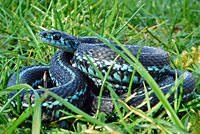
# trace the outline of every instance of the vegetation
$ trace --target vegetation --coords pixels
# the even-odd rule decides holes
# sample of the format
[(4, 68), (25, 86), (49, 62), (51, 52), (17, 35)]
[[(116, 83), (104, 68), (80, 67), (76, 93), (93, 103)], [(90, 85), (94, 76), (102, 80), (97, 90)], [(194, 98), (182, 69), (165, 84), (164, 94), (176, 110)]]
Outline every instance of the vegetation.
[[(151, 0), (122, 0), (124, 1), (117, 0), (113, 1), (107, 0), (71, 0), (66, 1), (62, 0), (53, 1), (33, 0), (22, 1), (8, 0), (0, 0), (0, 66), (0, 133), (40, 133), (81, 133), (170, 133), (185, 133), (189, 132), (196, 133), (200, 131), (200, 123), (199, 100), (198, 95), (200, 87), (199, 77), (200, 67), (200, 28), (199, 24), (200, 16), (200, 1), (195, 0), (173, 1)], [(31, 65), (39, 64), (48, 65), (51, 58), (57, 49), (42, 43), (37, 36), (39, 31), (54, 29), (67, 32), (77, 36), (100, 36), (108, 38), (117, 43), (128, 44), (138, 43), (149, 46), (160, 47), (167, 51), (170, 55), (172, 68), (177, 69), (184, 69), (193, 73), (196, 79), (196, 88), (197, 97), (193, 100), (185, 105), (180, 107), (176, 105), (170, 107), (165, 98), (161, 99), (161, 102), (155, 107), (144, 113), (137, 108), (129, 107), (122, 103), (122, 105), (129, 108), (127, 112), (122, 112), (116, 107), (116, 111), (117, 117), (111, 121), (108, 115), (100, 113), (93, 117), (74, 107), (55, 94), (49, 93), (51, 95), (75, 112), (75, 114), (66, 113), (66, 117), (64, 117), (59, 120), (69, 119), (73, 120), (68, 127), (62, 129), (56, 121), (47, 124), (42, 122), (40, 116), (41, 111), (40, 104), (45, 96), (40, 98), (36, 97), (36, 105), (32, 108), (27, 109), (21, 114), (15, 117), (10, 112), (14, 110), (10, 105), (6, 95), (10, 90), (5, 90), (10, 76), (20, 68)], [(155, 81), (150, 81), (152, 87), (154, 91), (160, 93), (160, 91)], [(12, 90), (31, 88), (29, 85), (16, 85)], [(156, 112), (162, 104), (166, 107), (165, 111), (156, 116)], [(146, 79), (152, 79), (148, 74), (144, 73)], [(116, 99), (115, 93), (110, 89)], [(133, 60), (137, 62), (136, 58), (132, 57)], [(29, 117), (33, 114), (33, 120)]]

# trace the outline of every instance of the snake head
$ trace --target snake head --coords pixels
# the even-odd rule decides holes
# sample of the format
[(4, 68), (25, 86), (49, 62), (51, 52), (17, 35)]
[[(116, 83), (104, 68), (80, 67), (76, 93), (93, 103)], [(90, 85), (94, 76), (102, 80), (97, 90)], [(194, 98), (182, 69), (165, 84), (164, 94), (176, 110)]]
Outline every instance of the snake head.
[(80, 43), (78, 39), (77, 38), (77, 37), (71, 35), (65, 32), (58, 31), (54, 30), (47, 30), (49, 31), (44, 31), (39, 33), (38, 36), (41, 41), (55, 47), (60, 49), (66, 52), (74, 53), (74, 52), (77, 48)]

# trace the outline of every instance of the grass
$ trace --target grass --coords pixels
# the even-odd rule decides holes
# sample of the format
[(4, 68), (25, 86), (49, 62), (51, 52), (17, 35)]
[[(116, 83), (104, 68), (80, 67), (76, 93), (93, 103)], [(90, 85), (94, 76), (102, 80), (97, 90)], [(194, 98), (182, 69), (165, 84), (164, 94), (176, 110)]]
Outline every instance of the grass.
[[(200, 2), (195, 0), (173, 1), (163, 1), (159, 0), (145, 1), (133, 1), (129, 0), (119, 1), (112, 1), (104, 0), (96, 1), (84, 0), (64, 1), (60, 0), (56, 1), (41, 1), (37, 0), (33, 1), (19, 1), (11, 0), (5, 1), (1, 0), (0, 3), (0, 59), (0, 68), (1, 72), (0, 79), (0, 133), (28, 133), (35, 132), (48, 133), (65, 132), (78, 133), (82, 132), (89, 133), (152, 133), (156, 132), (161, 133), (173, 133), (180, 132), (184, 133), (189, 132), (198, 133), (200, 129), (199, 126), (200, 117), (198, 100), (194, 99), (183, 107), (178, 110), (173, 110), (166, 100), (161, 100), (160, 104), (147, 112), (143, 112), (135, 108), (127, 106), (124, 102), (120, 102), (121, 106), (125, 109), (126, 113), (122, 112), (116, 107), (116, 112), (120, 116), (113, 121), (109, 121), (110, 117), (100, 112), (95, 118), (77, 109), (54, 94), (50, 94), (69, 108), (73, 109), (76, 114), (69, 114), (64, 118), (71, 118), (75, 119), (68, 129), (59, 129), (54, 122), (47, 124), (41, 123), (39, 113), (40, 109), (39, 105), (45, 97), (39, 98), (35, 107), (28, 109), (17, 117), (13, 118), (10, 113), (12, 109), (9, 104), (5, 96), (5, 90), (10, 76), (20, 68), (31, 65), (38, 64), (48, 65), (51, 58), (57, 49), (44, 44), (37, 39), (37, 34), (41, 31), (48, 29), (55, 29), (67, 32), (77, 36), (96, 36), (109, 38), (120, 44), (131, 44), (140, 42), (143, 45), (160, 47), (167, 51), (170, 55), (172, 68), (180, 69), (183, 68), (193, 73), (196, 79), (196, 92), (199, 93), (200, 85), (199, 79), (200, 65), (200, 49), (198, 50), (200, 42), (200, 25), (199, 27), (200, 12), (199, 8)], [(156, 83), (152, 80), (148, 73), (144, 73), (144, 78), (148, 80), (155, 93), (158, 92), (158, 97), (163, 98)], [(159, 109), (159, 105), (164, 105), (169, 113), (164, 112), (155, 117), (157, 109)], [(13, 90), (25, 88), (29, 85), (18, 85)], [(114, 98), (119, 98), (110, 88)], [(187, 52), (186, 57), (191, 57), (185, 60), (183, 52)], [(27, 118), (33, 113), (33, 121)], [(183, 60), (177, 64), (177, 59)], [(132, 60), (135, 58), (130, 56)], [(184, 66), (182, 66), (182, 62), (184, 62)], [(190, 62), (186, 67), (187, 62)], [(33, 126), (27, 125), (29, 123)], [(180, 53), (180, 56), (176, 56)], [(193, 59), (191, 63), (190, 59)], [(171, 106), (177, 109), (177, 107)]]

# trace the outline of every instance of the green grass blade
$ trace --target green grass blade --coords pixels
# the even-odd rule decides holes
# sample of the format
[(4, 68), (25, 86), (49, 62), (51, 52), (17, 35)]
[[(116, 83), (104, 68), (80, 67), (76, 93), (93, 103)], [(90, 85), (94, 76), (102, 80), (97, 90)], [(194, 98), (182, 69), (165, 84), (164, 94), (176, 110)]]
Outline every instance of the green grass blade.
[(122, 27), (121, 26), (119, 30), (117, 30), (117, 32), (115, 34), (115, 35), (119, 33), (132, 19), (141, 9), (145, 4), (141, 5), (140, 7), (129, 19)]
[(33, 119), (32, 126), (32, 133), (39, 134), (40, 133), (41, 121), (41, 115), (42, 109), (41, 111), (41, 107), (40, 103), (41, 105), (39, 94), (38, 96), (37, 92), (34, 91), (35, 99), (36, 102), (40, 102), (37, 104), (37, 107), (35, 106), (33, 114), (33, 118), (31, 119)]

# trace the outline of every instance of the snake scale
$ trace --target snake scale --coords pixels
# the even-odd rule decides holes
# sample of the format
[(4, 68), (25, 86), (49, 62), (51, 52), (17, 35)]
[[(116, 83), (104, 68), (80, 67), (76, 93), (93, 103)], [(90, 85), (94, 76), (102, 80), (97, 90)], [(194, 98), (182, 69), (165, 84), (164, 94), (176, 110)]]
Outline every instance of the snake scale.
[[(53, 30), (40, 32), (38, 36), (41, 41), (52, 46), (59, 48), (60, 50), (55, 53), (50, 62), (50, 66), (36, 65), (26, 67), (19, 70), (19, 79), (20, 83), (27, 83), (31, 85), (35, 88), (43, 83), (43, 74), (46, 70), (49, 80), (48, 89), (72, 104), (79, 108), (86, 107), (90, 107), (94, 112), (97, 108), (99, 89), (102, 84), (102, 82), (98, 75), (88, 60), (87, 56), (101, 72), (105, 76), (109, 68), (118, 54), (96, 37), (91, 36), (77, 37), (64, 32)], [(160, 48), (146, 46), (142, 46), (139, 57), (140, 62), (150, 74), (158, 84), (163, 92), (165, 94), (170, 91), (170, 88), (175, 85), (175, 76), (179, 81), (181, 78), (181, 70), (172, 70), (170, 67), (170, 59), (167, 52)], [(113, 66), (107, 78), (109, 84), (122, 99), (125, 99), (132, 73), (134, 68), (125, 61), (122, 57), (118, 57)], [(42, 118), (48, 120), (59, 118), (64, 115), (58, 110), (69, 110), (58, 101), (49, 96), (42, 104)], [(145, 98), (144, 90), (143, 86), (139, 86), (145, 80), (136, 72), (133, 79), (133, 84), (131, 93), (137, 93), (131, 100), (127, 102), (129, 105), (136, 106), (140, 104)], [(184, 71), (183, 74), (183, 83), (182, 102), (186, 102), (192, 98), (195, 84), (195, 78), (190, 72)], [(114, 110), (114, 106), (110, 97), (109, 91), (105, 87), (101, 101), (100, 111), (104, 112), (108, 114)], [(33, 91), (29, 90), (29, 96), (28, 98), (25, 90), (20, 95), (22, 109), (29, 107), (27, 98), (31, 99), (31, 104), (34, 103), (34, 95)], [(139, 46), (135, 45), (124, 45), (134, 56), (138, 56)], [(8, 87), (12, 86), (17, 84), (17, 73), (14, 73), (11, 77), (8, 83)], [(154, 92), (152, 92), (150, 102), (152, 106), (156, 105), (159, 101)], [(109, 42), (119, 50), (123, 51), (121, 47), (115, 44), (111, 41), (105, 38), (103, 38)], [(173, 93), (168, 99), (170, 103), (173, 103), (174, 99)], [(42, 95), (44, 92), (37, 88), (37, 94)], [(8, 94), (8, 98), (12, 97), (17, 91)], [(152, 89), (147, 85), (147, 91), (151, 92)], [(11, 105), (16, 106), (18, 102), (14, 101)], [(178, 95), (180, 92), (180, 85), (178, 88)], [(74, 62), (75, 67), (72, 66), (71, 62)], [(146, 109), (146, 104), (141, 109)], [(94, 84), (91, 90), (91, 87), (90, 83)], [(89, 100), (90, 104), (84, 103)]]

